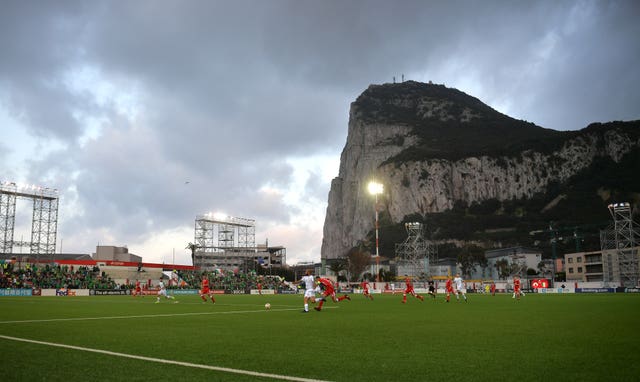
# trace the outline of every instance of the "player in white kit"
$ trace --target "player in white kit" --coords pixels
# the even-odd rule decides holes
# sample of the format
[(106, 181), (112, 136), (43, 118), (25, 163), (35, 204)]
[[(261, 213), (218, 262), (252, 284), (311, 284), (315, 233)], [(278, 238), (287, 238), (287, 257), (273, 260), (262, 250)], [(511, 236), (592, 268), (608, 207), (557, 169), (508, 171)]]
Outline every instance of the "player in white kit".
[(161, 296), (163, 296), (167, 299), (173, 299), (175, 304), (179, 301), (175, 301), (175, 297), (171, 295), (167, 295), (166, 287), (162, 279), (160, 279), (158, 285), (160, 289), (159, 290), (156, 302), (154, 303), (159, 303), (160, 301)]
[(304, 299), (304, 308), (303, 313), (309, 313), (309, 302), (315, 303), (316, 286), (315, 282), (315, 278), (310, 269), (306, 271), (305, 276), (301, 277), (300, 284), (305, 288)]
[(459, 302), (459, 296), (462, 295), (466, 303), (467, 301), (466, 290), (463, 279), (461, 278), (460, 274), (456, 274), (456, 275), (453, 281), (454, 281), (456, 294), (456, 298)]

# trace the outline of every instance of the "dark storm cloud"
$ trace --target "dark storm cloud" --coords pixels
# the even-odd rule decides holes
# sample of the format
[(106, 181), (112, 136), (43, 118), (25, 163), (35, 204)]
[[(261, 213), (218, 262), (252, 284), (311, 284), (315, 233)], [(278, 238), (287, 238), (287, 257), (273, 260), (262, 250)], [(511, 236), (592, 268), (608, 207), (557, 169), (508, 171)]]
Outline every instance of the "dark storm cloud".
[[(468, 93), (513, 116), (555, 129), (578, 129), (593, 121), (639, 118), (640, 82), (639, 6), (633, 1), (518, 2), (506, 1), (188, 1), (137, 1), (73, 2), (4, 1), (0, 14), (0, 98), (3, 107), (35, 137), (54, 138), (60, 148), (29, 162), (30, 176), (65, 189), (77, 181), (77, 201), (84, 215), (63, 228), (70, 233), (81, 228), (111, 227), (118, 237), (139, 237), (147, 231), (191, 224), (195, 215), (223, 207), (231, 214), (287, 224), (292, 214), (305, 212), (291, 206), (280, 193), (263, 190), (265, 185), (284, 190), (292, 183), (294, 170), (286, 158), (338, 153), (345, 143), (349, 105), (371, 83), (391, 82), (394, 76), (446, 84)], [(99, 86), (84, 78), (79, 90), (68, 83), (71, 76), (88, 68), (100, 81), (112, 84), (115, 92), (133, 92), (137, 113), (128, 116), (115, 99), (100, 100)], [(328, 187), (318, 174), (311, 174), (300, 196), (311, 205), (327, 198)], [(85, 118), (100, 119), (98, 132), (91, 133)], [(3, 173), (9, 173), (10, 165), (0, 164)]]
[(77, 37), (82, 27), (81, 6), (72, 6), (72, 2), (29, 2), (7, 1), (0, 6), (0, 82), (0, 92), (5, 93), (5, 104), (12, 116), (25, 124), (34, 135), (69, 139), (79, 134), (81, 128), (71, 114), (74, 109), (83, 104), (83, 99), (68, 93), (61, 84), (59, 75), (71, 66), (78, 55), (79, 46)]

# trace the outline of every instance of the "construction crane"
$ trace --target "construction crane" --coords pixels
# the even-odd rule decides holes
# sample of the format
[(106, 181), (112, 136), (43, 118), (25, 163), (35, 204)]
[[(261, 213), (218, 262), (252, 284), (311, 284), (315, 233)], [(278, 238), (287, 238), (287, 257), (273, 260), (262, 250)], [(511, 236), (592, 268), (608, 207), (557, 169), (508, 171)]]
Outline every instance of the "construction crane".
[(602, 228), (610, 222), (604, 222), (563, 227), (557, 227), (555, 221), (550, 221), (547, 229), (536, 230), (528, 232), (530, 236), (533, 236), (545, 233), (549, 235), (549, 241), (551, 248), (553, 263), (553, 280), (555, 283), (556, 270), (557, 248), (557, 243), (564, 240), (564, 236), (559, 236), (564, 232), (572, 232), (571, 238), (574, 240), (576, 252), (582, 252), (582, 247), (581, 245), (584, 240), (585, 234), (581, 233), (587, 228), (598, 227)]
[(575, 252), (582, 252), (582, 243), (587, 235), (583, 232), (588, 228), (596, 227), (603, 228), (610, 223), (608, 222), (604, 222), (563, 227), (556, 227), (555, 222), (551, 221), (547, 229), (530, 231), (528, 235), (534, 236), (538, 234), (546, 233), (549, 235), (549, 239), (552, 251), (552, 255), (554, 259), (557, 257), (557, 242), (564, 240), (565, 236), (561, 236), (563, 232), (571, 232), (571, 238), (575, 244)]

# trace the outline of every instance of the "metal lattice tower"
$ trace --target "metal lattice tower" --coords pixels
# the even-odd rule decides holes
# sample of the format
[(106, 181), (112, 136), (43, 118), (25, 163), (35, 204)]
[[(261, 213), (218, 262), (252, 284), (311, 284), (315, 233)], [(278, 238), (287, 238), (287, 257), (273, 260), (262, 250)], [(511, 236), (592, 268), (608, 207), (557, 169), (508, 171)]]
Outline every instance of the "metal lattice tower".
[[(255, 220), (249, 219), (209, 214), (197, 216), (195, 222), (195, 242), (198, 248), (198, 252), (204, 255), (242, 249), (246, 250), (255, 249)], [(202, 258), (202, 256), (196, 256), (196, 258)]]
[(630, 203), (624, 203), (615, 203), (608, 206), (610, 212), (614, 220), (613, 229), (606, 233), (601, 233), (601, 237), (604, 241), (601, 240), (601, 246), (606, 245), (610, 247), (602, 249), (611, 249), (611, 238), (614, 237), (613, 248), (616, 250), (618, 258), (621, 285), (628, 287), (637, 287), (640, 274), (639, 276), (638, 252), (636, 246), (640, 238), (639, 231), (632, 219), (632, 213)]
[(396, 257), (407, 263), (411, 268), (413, 272), (412, 276), (417, 276), (423, 273), (429, 275), (429, 265), (437, 263), (437, 247), (424, 239), (423, 230), (423, 225), (418, 222), (405, 223), (405, 228), (408, 235), (407, 239), (402, 243), (395, 245), (395, 251)]
[[(13, 246), (29, 246), (31, 255), (54, 255), (56, 250), (58, 207), (58, 191), (54, 189), (33, 186), (27, 187), (20, 187), (12, 182), (0, 183), (0, 252), (7, 254), (13, 253)], [(33, 200), (31, 242), (14, 242), (14, 235), (16, 202), (20, 198)]]
[(4, 187), (0, 188), (0, 252), (3, 253), (8, 254), (12, 253), (15, 218), (16, 202), (17, 198), (16, 193), (5, 192)]

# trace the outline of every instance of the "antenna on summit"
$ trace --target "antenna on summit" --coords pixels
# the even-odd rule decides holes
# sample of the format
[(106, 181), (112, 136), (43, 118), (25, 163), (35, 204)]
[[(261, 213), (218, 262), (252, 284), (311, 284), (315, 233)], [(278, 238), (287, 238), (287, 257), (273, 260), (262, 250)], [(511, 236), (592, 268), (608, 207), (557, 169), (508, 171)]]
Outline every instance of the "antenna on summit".
[(402, 82), (404, 82), (404, 74), (402, 74)]

